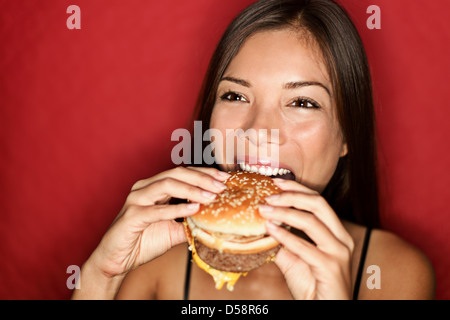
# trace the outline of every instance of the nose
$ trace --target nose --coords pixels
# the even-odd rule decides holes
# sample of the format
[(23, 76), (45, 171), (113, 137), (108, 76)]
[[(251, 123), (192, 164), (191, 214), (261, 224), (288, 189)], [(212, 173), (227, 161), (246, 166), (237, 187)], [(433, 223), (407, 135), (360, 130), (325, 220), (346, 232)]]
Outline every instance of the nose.
[(283, 142), (279, 140), (282, 138), (281, 119), (274, 109), (267, 106), (255, 106), (248, 114), (247, 118), (243, 127), (245, 134), (244, 138), (248, 140), (252, 145), (260, 147), (266, 145), (274, 144), (278, 145)]

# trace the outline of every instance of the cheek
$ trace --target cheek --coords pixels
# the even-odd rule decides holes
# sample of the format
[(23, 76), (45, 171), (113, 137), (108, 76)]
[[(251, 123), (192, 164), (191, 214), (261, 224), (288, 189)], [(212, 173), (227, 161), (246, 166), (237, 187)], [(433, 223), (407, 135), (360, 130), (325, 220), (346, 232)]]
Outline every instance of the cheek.
[(336, 125), (326, 121), (310, 121), (296, 126), (293, 128), (286, 128), (292, 133), (290, 146), (287, 151), (293, 159), (297, 159), (299, 175), (298, 177), (301, 182), (310, 187), (319, 191), (329, 182), (336, 168), (337, 163), (339, 159), (342, 148), (342, 140), (339, 128)]
[(231, 129), (240, 128), (241, 124), (240, 118), (243, 116), (236, 116), (236, 111), (234, 112), (231, 110), (218, 105), (218, 106), (214, 107), (211, 115), (210, 122), (210, 128), (215, 128), (225, 132), (226, 129)]
[(225, 112), (220, 108), (214, 108), (210, 120), (210, 127), (216, 134), (210, 138), (213, 141), (219, 139), (223, 142), (217, 141), (221, 145), (225, 144), (226, 130), (229, 129), (233, 129), (236, 124), (234, 122), (232, 117), (230, 117), (229, 113)]
[[(210, 128), (220, 129), (220, 124), (222, 124), (227, 121), (223, 121), (224, 116), (217, 108), (214, 108), (211, 115), (210, 120)], [(222, 120), (222, 121), (219, 121), (219, 119)]]
[(239, 117), (234, 116), (223, 108), (217, 107), (213, 109), (210, 120), (210, 131), (211, 133), (210, 140), (214, 149), (214, 155), (216, 163), (222, 167), (226, 169), (228, 164), (234, 164), (234, 154), (237, 152), (229, 146), (227, 147), (227, 137), (226, 135), (228, 130), (235, 131), (233, 130), (240, 127)]
[(297, 145), (298, 144), (306, 152), (312, 156), (317, 156), (332, 152), (337, 141), (339, 141), (338, 136), (339, 137), (337, 130), (331, 128), (327, 123), (321, 122), (315, 122), (311, 121), (311, 122), (300, 125), (290, 132), (294, 133), (292, 137)]

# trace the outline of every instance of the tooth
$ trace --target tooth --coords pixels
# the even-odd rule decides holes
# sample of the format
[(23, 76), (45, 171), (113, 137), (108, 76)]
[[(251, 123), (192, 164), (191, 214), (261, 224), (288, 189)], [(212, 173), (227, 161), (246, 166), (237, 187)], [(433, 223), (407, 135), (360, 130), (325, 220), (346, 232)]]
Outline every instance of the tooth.
[(269, 176), (284, 175), (292, 172), (288, 169), (280, 168), (264, 167), (260, 167), (252, 166), (243, 162), (238, 162), (239, 166), (242, 170), (250, 172), (257, 172), (263, 175)]

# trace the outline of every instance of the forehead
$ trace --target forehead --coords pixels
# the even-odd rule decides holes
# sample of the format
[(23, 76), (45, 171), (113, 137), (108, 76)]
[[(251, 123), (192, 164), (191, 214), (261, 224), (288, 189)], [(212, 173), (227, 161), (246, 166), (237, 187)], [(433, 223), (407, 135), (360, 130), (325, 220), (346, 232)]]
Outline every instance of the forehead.
[(330, 80), (325, 63), (318, 45), (312, 36), (308, 33), (296, 31), (288, 29), (258, 32), (247, 39), (229, 65), (224, 76), (238, 76), (251, 82), (268, 81), (281, 81), (285, 82), (302, 80), (313, 81), (318, 81), (325, 84), (329, 84)]

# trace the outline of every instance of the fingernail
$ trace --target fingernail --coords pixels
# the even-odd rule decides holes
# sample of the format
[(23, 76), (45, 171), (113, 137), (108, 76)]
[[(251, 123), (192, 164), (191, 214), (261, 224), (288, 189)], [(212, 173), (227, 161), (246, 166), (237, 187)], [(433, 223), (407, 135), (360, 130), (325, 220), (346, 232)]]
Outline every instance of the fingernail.
[(224, 178), (229, 178), (231, 175), (229, 173), (222, 171), (218, 171), (218, 175)]
[(214, 199), (216, 196), (216, 194), (206, 191), (202, 191), (202, 195), (206, 198), (210, 199)]
[(199, 203), (191, 203), (186, 206), (186, 207), (188, 211), (197, 211), (199, 208)]
[(276, 195), (272, 195), (270, 196), (265, 198), (266, 201), (274, 201), (279, 200), (277, 199), (281, 196), (278, 194), (274, 194)]
[(265, 212), (269, 212), (273, 211), (273, 207), (272, 206), (264, 205), (259, 205), (259, 210), (264, 213)]
[(282, 189), (284, 189), (282, 188), (287, 186), (285, 184), (286, 180), (279, 178), (273, 178), (273, 181), (275, 184), (276, 185)]
[(216, 180), (214, 180), (213, 183), (216, 187), (220, 188), (220, 190), (222, 190), (226, 189), (226, 186), (222, 183)]

